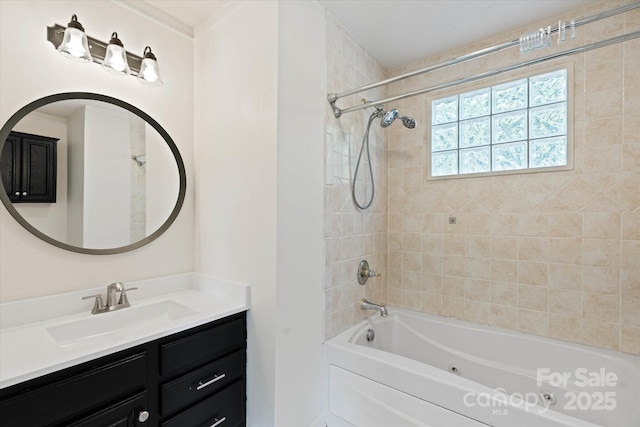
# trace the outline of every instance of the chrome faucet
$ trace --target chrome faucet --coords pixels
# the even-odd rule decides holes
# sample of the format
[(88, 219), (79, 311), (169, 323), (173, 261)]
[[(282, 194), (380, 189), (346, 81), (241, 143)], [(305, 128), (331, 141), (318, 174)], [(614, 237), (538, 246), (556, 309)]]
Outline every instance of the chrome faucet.
[(369, 302), (364, 297), (360, 302), (360, 306), (361, 310), (364, 310), (371, 309), (380, 311), (381, 317), (386, 317), (388, 316), (388, 312), (386, 307), (384, 303), (380, 305), (373, 303)]
[(91, 312), (93, 314), (98, 314), (118, 310), (124, 308), (130, 307), (130, 305), (126, 292), (132, 290), (138, 289), (137, 287), (133, 287), (126, 290), (124, 286), (121, 282), (114, 282), (107, 286), (107, 301), (105, 306), (101, 294), (92, 295), (83, 297), (83, 300), (95, 298), (95, 302)]

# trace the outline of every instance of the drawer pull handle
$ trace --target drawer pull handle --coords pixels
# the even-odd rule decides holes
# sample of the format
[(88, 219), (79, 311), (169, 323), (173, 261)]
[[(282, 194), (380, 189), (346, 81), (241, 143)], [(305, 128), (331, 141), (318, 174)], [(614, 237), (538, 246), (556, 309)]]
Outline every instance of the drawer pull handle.
[(225, 421), (226, 421), (226, 417), (224, 417), (218, 420), (216, 417), (214, 420), (214, 424), (213, 424), (209, 427), (216, 427), (220, 425)]
[(226, 374), (221, 374), (223, 375), (217, 375), (211, 380), (204, 383), (202, 383), (202, 381), (199, 382), (197, 387), (196, 388), (197, 392), (198, 391), (226, 377)]

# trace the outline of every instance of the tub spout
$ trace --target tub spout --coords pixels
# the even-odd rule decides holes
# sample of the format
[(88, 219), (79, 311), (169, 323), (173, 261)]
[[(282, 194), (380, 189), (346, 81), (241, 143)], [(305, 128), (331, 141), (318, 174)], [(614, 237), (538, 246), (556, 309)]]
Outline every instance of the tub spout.
[(383, 302), (380, 306), (379, 304), (372, 303), (363, 298), (360, 302), (360, 306), (361, 310), (365, 310), (369, 309), (378, 310), (383, 318), (388, 316), (388, 312), (386, 307)]

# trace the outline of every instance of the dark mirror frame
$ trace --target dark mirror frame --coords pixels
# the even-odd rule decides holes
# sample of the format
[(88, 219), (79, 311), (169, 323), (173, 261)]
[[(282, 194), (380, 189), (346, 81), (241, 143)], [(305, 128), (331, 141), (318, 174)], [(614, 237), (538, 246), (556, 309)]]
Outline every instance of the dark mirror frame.
[(3, 188), (0, 192), (0, 198), (5, 207), (18, 223), (35, 236), (46, 242), (59, 248), (79, 253), (97, 255), (117, 254), (134, 250), (146, 245), (160, 236), (172, 225), (180, 211), (186, 195), (186, 174), (183, 160), (175, 143), (165, 130), (151, 117), (141, 110), (121, 100), (104, 95), (85, 92), (67, 92), (44, 97), (30, 103), (18, 110), (4, 125), (0, 131), (0, 153), (6, 140), (16, 124), (31, 112), (43, 106), (57, 101), (82, 99), (100, 101), (118, 106), (140, 117), (160, 134), (167, 144), (173, 155), (177, 165), (180, 183), (177, 201), (170, 215), (161, 227), (143, 239), (128, 245), (114, 248), (99, 249), (85, 248), (68, 244), (54, 239), (39, 231), (20, 215), (9, 199)]

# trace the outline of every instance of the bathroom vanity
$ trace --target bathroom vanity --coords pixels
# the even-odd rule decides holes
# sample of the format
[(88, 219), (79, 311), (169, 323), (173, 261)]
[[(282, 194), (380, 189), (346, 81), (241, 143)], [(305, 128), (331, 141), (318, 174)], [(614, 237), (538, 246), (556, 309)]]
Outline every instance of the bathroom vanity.
[[(24, 308), (27, 302), (3, 304), (0, 308), (4, 322), (0, 331), (0, 423), (3, 427), (16, 426), (152, 426), (177, 427), (206, 425), (223, 427), (245, 425), (246, 375), (246, 311), (248, 307), (248, 288), (238, 285), (224, 284), (203, 276), (187, 274), (134, 284), (145, 298), (130, 297), (132, 307), (117, 312), (91, 315), (91, 301), (85, 301), (85, 312), (16, 325), (6, 319), (11, 313)], [(64, 294), (57, 302), (77, 300), (78, 295)], [(32, 300), (33, 309), (43, 304), (47, 298)], [(112, 324), (113, 328), (105, 329), (104, 324)]]

